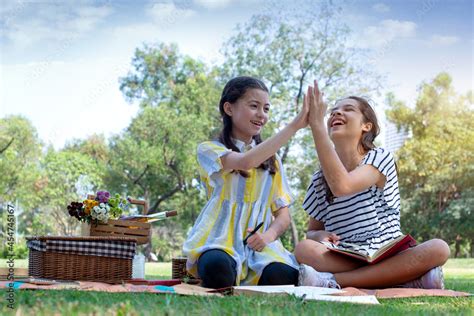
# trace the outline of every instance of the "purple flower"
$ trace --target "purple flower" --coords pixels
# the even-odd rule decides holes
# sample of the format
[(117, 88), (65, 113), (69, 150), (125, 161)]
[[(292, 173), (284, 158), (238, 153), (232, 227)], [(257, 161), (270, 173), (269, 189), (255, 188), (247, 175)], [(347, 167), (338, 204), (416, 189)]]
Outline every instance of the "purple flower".
[(98, 191), (96, 195), (96, 200), (100, 201), (98, 202), (101, 203), (107, 203), (110, 196), (110, 193), (106, 191)]

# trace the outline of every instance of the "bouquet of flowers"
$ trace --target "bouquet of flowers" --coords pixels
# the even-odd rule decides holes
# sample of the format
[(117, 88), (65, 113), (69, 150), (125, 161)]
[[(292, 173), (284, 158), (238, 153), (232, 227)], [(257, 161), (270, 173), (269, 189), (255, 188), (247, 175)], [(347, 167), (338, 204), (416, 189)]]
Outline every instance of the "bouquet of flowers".
[(110, 217), (117, 218), (121, 215), (124, 210), (128, 209), (129, 205), (130, 205), (127, 199), (123, 198), (118, 194), (113, 197), (111, 197), (109, 192), (105, 191), (98, 191), (96, 194), (94, 199), (87, 199), (82, 202), (73, 201), (67, 207), (70, 216), (77, 218), (80, 221), (89, 223), (93, 222), (97, 223), (99, 222), (106, 223)]

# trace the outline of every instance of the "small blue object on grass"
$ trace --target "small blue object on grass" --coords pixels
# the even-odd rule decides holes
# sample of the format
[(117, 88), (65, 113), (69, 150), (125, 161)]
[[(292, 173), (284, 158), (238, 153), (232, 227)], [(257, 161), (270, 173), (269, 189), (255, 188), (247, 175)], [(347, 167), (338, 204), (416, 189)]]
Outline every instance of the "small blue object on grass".
[(154, 287), (156, 288), (154, 289), (165, 292), (175, 293), (175, 291), (173, 287), (165, 286), (161, 285), (158, 285)]

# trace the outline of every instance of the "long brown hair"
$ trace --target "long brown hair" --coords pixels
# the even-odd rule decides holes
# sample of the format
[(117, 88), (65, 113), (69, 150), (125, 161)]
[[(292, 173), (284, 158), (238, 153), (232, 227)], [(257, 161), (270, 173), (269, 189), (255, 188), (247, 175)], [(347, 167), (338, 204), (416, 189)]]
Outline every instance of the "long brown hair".
[[(228, 81), (223, 90), (219, 104), (219, 110), (222, 118), (223, 126), (217, 140), (233, 151), (240, 152), (233, 142), (231, 137), (232, 133), (232, 119), (224, 110), (224, 103), (228, 102), (232, 104), (242, 97), (249, 89), (259, 89), (268, 93), (269, 91), (265, 84), (260, 80), (252, 77), (244, 76), (239, 76)], [(269, 170), (270, 174), (275, 174), (277, 169), (275, 154), (261, 164), (258, 168)], [(261, 134), (253, 135), (256, 144), (260, 144), (262, 141)], [(241, 170), (237, 170), (238, 173), (245, 177), (249, 176), (248, 172)]]
[[(373, 125), (369, 131), (363, 133), (358, 145), (358, 150), (364, 154), (376, 147), (373, 143), (380, 130), (377, 117), (375, 112), (371, 106), (368, 100), (362, 97), (354, 96), (349, 96), (342, 99), (337, 100), (336, 103), (341, 100), (348, 99), (352, 99), (357, 101), (360, 110), (363, 116), (363, 123), (370, 123)], [(322, 173), (322, 180), (325, 187), (326, 195), (326, 199), (328, 203), (332, 203), (334, 199), (334, 195), (330, 189), (324, 176)]]

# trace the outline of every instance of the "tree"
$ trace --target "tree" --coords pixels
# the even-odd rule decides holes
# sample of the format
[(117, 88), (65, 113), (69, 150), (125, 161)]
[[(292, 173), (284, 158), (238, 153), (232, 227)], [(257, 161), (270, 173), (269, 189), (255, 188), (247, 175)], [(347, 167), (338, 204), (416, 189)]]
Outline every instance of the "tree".
[[(168, 234), (174, 228), (187, 229), (195, 220), (204, 202), (204, 197), (199, 193), (197, 165), (195, 155), (197, 144), (212, 137), (220, 124), (217, 105), (220, 91), (216, 80), (217, 74), (212, 69), (208, 69), (202, 62), (180, 54), (176, 46), (160, 44), (146, 45), (141, 49), (136, 50), (132, 63), (133, 69), (125, 77), (120, 79), (120, 88), (129, 102), (138, 102), (141, 109), (125, 132), (111, 139), (109, 169), (106, 179), (108, 187), (127, 192), (127, 194), (147, 200), (151, 207), (151, 213), (174, 208), (179, 211), (179, 222), (170, 221), (166, 232), (162, 229), (154, 233), (158, 235)], [(149, 245), (145, 250), (148, 254), (153, 246)], [(163, 247), (161, 243), (155, 243), (157, 247)], [(158, 249), (157, 253), (163, 253), (163, 249)]]
[(143, 49), (137, 49), (132, 64), (134, 69), (125, 77), (120, 79), (122, 91), (130, 102), (138, 101), (142, 109), (125, 132), (111, 141), (111, 170), (107, 181), (117, 189), (119, 185), (130, 194), (142, 197), (150, 201), (151, 209), (156, 212), (165, 201), (170, 201), (176, 195), (186, 199), (185, 193), (189, 189), (193, 189), (193, 181), (199, 177), (196, 170), (195, 149), (199, 142), (209, 139), (219, 124), (217, 105), (220, 92), (215, 79), (216, 75), (212, 70), (207, 69), (203, 63), (186, 56), (181, 55), (175, 45), (158, 44), (154, 46), (145, 45)]
[(75, 139), (67, 143), (64, 149), (66, 151), (78, 152), (86, 155), (94, 159), (98, 163), (108, 163), (109, 157), (109, 148), (108, 143), (104, 135), (93, 134), (89, 137), (85, 139)]
[(415, 108), (410, 108), (401, 102), (396, 100), (393, 94), (388, 96), (388, 102), (391, 108), (387, 112), (388, 118), (400, 127), (412, 131), (412, 136), (397, 153), (400, 183), (402, 198), (405, 202), (402, 206), (402, 225), (422, 239), (440, 237), (455, 245), (455, 255), (458, 255), (462, 243), (471, 243), (471, 252), (474, 247), (474, 238), (472, 228), (474, 224), (472, 203), (466, 203), (472, 200), (472, 189), (474, 182), (474, 144), (472, 140), (474, 136), (474, 117), (472, 91), (465, 95), (456, 94), (451, 84), (451, 77), (446, 73), (441, 73), (430, 82), (421, 85)]
[[(21, 116), (14, 115), (0, 119), (0, 217), (6, 216), (6, 209), (7, 203), (12, 204), (15, 208), (15, 214), (19, 223), (18, 228), (18, 232), (22, 233), (24, 227), (22, 219), (30, 217), (34, 210), (38, 208), (41, 203), (41, 198), (38, 193), (42, 190), (43, 184), (40, 174), (40, 164), (42, 144), (39, 139), (36, 130), (28, 119)], [(35, 228), (46, 228), (46, 224), (36, 223)], [(1, 220), (6, 222), (6, 217)]]
[[(262, 79), (269, 84), (272, 104), (272, 114), (277, 126), (296, 114), (302, 101), (305, 86), (317, 78), (327, 100), (333, 100), (348, 94), (360, 94), (378, 91), (380, 78), (369, 69), (368, 65), (361, 62), (365, 52), (350, 45), (349, 40), (350, 31), (337, 17), (340, 10), (329, 2), (318, 5), (315, 11), (315, 5), (306, 13), (270, 13), (253, 16), (249, 22), (238, 27), (239, 31), (226, 42), (223, 48), (225, 61), (221, 71), (223, 81), (238, 75), (251, 75)], [(301, 194), (305, 191), (311, 175), (317, 169), (317, 162), (313, 142), (311, 135), (306, 131), (302, 136), (293, 138), (280, 152), (283, 161), (287, 167), (290, 179), (295, 179), (293, 186), (298, 187)], [(300, 207), (296, 207), (299, 212), (293, 212), (293, 217), (297, 216), (301, 231), (307, 216), (302, 213)], [(298, 240), (296, 224), (292, 220), (292, 234), (293, 246)]]
[(51, 148), (49, 148), (42, 162), (42, 180), (44, 184), (41, 193), (42, 204), (38, 211), (28, 218), (25, 218), (23, 222), (26, 226), (26, 232), (31, 222), (34, 222), (35, 216), (40, 216), (44, 222), (50, 217), (52, 224), (52, 228), (61, 234), (66, 235), (72, 235), (75, 231), (79, 224), (78, 220), (68, 215), (67, 206), (71, 201), (81, 201), (85, 198), (83, 190), (80, 186), (88, 186), (94, 191), (102, 187), (102, 179), (104, 176), (104, 171), (96, 161), (91, 156), (66, 149), (58, 152)]
[(9, 202), (14, 203), (16, 200), (27, 205), (33, 205), (36, 200), (34, 196), (36, 183), (38, 179), (38, 163), (41, 156), (41, 151), (42, 145), (38, 137), (36, 129), (32, 125), (30, 121), (21, 116), (10, 116), (0, 119), (0, 174), (2, 175), (0, 179), (0, 205)]

